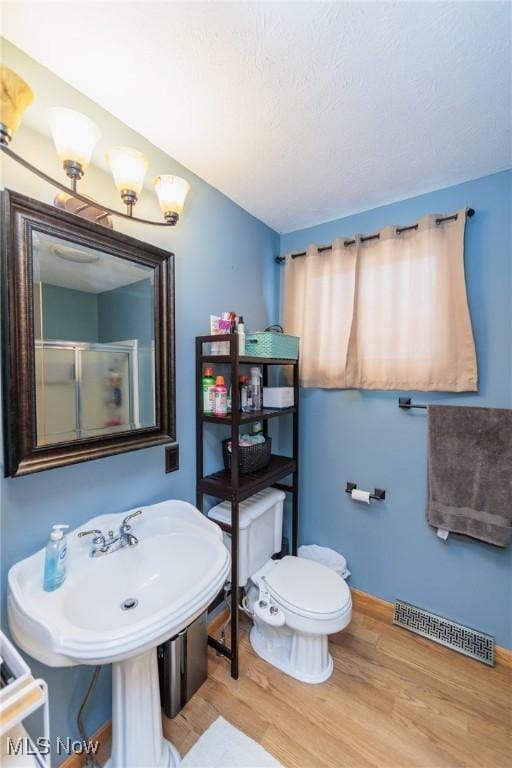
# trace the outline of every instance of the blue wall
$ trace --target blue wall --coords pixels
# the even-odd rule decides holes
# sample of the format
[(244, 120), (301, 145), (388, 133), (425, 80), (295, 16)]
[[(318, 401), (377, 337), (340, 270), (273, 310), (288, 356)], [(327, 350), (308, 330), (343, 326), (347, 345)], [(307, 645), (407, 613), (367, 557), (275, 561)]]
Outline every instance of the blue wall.
[[(444, 544), (425, 520), (426, 489), (427, 421), (425, 411), (401, 412), (397, 406), (398, 392), (303, 390), (302, 394), (301, 433), (301, 487), (302, 497), (301, 542), (329, 545), (344, 553), (352, 571), (351, 585), (390, 601), (400, 598), (496, 636), (498, 644), (512, 648), (512, 546), (505, 550), (453, 535)], [(407, 225), (428, 212), (449, 212), (470, 205), (477, 213), (467, 224), (465, 257), (468, 294), (479, 362), (479, 391), (476, 395), (411, 393), (417, 401), (512, 408), (512, 241), (511, 222), (512, 200), (512, 174), (511, 170), (307, 229), (281, 236), (281, 253), (304, 249), (309, 243), (330, 243), (335, 237), (373, 232), (388, 224)], [(362, 488), (383, 487), (387, 492), (387, 502), (364, 505), (353, 502), (344, 491), (346, 480), (355, 481)]]

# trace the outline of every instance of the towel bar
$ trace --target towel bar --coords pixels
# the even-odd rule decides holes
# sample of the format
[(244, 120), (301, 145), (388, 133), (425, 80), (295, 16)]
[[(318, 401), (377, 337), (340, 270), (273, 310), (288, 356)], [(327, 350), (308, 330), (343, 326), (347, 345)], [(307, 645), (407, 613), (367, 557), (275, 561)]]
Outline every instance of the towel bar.
[(407, 410), (412, 408), (421, 409), (426, 409), (429, 407), (424, 404), (420, 404), (412, 403), (411, 398), (399, 397), (398, 407), (401, 409)]

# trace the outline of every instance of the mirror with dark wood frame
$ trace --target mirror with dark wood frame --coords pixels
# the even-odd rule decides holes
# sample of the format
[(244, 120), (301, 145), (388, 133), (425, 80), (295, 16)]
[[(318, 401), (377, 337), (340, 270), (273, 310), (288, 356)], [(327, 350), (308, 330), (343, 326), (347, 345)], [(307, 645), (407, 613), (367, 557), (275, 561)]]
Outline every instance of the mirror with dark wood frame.
[(3, 192), (3, 350), (6, 475), (16, 476), (127, 451), (175, 441), (174, 278), (174, 255), (97, 224), (10, 191)]

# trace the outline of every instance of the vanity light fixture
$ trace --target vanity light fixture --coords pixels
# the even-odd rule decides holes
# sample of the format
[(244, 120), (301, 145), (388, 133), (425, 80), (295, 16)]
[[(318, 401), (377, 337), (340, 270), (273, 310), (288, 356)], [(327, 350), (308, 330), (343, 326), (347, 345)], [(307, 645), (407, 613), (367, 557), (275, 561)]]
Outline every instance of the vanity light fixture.
[(148, 220), (133, 216), (133, 207), (139, 198), (149, 163), (146, 157), (135, 149), (124, 147), (113, 147), (107, 154), (116, 186), (127, 209), (126, 213), (103, 205), (77, 191), (77, 185), (89, 164), (95, 147), (100, 137), (100, 130), (87, 116), (66, 107), (50, 108), (48, 115), (50, 127), (57, 152), (62, 162), (66, 174), (71, 181), (71, 188), (47, 174), (13, 151), (9, 145), (21, 121), (23, 113), (33, 100), (34, 94), (25, 81), (12, 70), (4, 65), (0, 65), (0, 150), (28, 170), (63, 192), (56, 197), (55, 204), (59, 207), (92, 220), (111, 226), (109, 215), (127, 218), (140, 223), (162, 226), (175, 226), (183, 210), (184, 202), (191, 185), (180, 177), (169, 175), (156, 176), (153, 183), (164, 217), (163, 221)]
[(171, 175), (161, 175), (154, 178), (153, 182), (158, 198), (161, 209), (167, 222), (172, 225), (176, 224), (182, 211), (183, 211), (185, 199), (190, 189), (190, 184), (185, 180), (179, 177)]
[(133, 207), (137, 201), (141, 191), (146, 173), (149, 165), (149, 162), (145, 156), (137, 150), (127, 147), (113, 147), (107, 154), (107, 159), (110, 164), (115, 184), (120, 194), (123, 201), (127, 207), (127, 213), (131, 216), (133, 211)]
[(21, 121), (22, 116), (27, 107), (31, 104), (34, 98), (33, 92), (26, 82), (13, 71), (2, 65), (0, 71), (1, 88), (0, 91), (0, 145), (7, 146), (10, 142)]
[(101, 135), (95, 123), (86, 116), (72, 109), (57, 107), (48, 110), (48, 119), (57, 152), (62, 162), (66, 174), (71, 180), (73, 192), (77, 190), (77, 181), (81, 179), (86, 168), (89, 164), (93, 151)]

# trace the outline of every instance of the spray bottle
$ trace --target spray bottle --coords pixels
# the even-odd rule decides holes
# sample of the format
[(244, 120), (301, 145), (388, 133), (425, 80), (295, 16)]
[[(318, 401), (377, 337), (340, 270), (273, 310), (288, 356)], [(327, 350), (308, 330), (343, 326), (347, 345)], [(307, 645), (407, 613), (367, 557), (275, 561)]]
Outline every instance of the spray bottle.
[(259, 367), (253, 367), (250, 369), (251, 373), (251, 383), (252, 403), (252, 407), (254, 411), (260, 411), (262, 408), (262, 400), (261, 379), (262, 375), (261, 371)]

